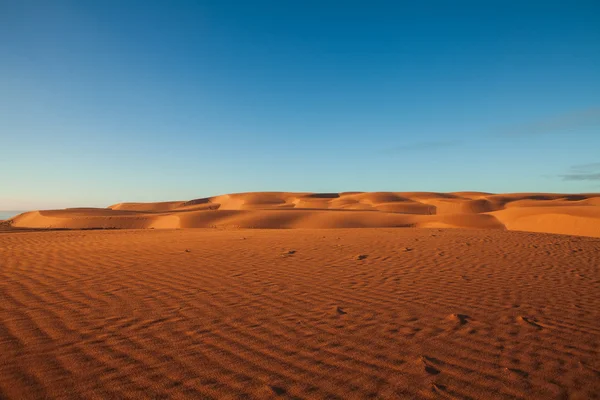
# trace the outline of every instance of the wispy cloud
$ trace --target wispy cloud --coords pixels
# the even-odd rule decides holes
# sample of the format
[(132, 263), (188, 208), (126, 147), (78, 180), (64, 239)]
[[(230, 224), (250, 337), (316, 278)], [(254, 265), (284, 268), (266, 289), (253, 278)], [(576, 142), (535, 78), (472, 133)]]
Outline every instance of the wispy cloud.
[(596, 162), (592, 163), (582, 164), (575, 165), (571, 167), (571, 170), (577, 171), (584, 172), (592, 170), (592, 171), (599, 170), (600, 172), (600, 162)]
[(560, 175), (561, 178), (565, 181), (600, 181), (600, 162), (594, 162), (596, 163), (581, 164), (570, 167), (567, 173)]
[(453, 147), (459, 146), (463, 142), (456, 140), (448, 140), (446, 141), (423, 141), (401, 144), (396, 146), (392, 146), (382, 151), (383, 154), (398, 154), (411, 151), (416, 151), (420, 152)]
[(542, 135), (547, 134), (566, 133), (570, 133), (578, 129), (582, 129), (599, 126), (600, 128), (600, 106), (586, 109), (552, 116), (546, 119), (505, 128), (502, 129), (501, 136)]

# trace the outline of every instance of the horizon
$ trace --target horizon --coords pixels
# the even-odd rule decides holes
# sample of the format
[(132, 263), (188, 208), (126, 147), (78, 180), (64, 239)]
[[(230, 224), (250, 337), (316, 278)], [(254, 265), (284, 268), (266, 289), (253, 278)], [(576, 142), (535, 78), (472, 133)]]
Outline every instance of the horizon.
[(589, 1), (520, 4), (516, 2), (480, 3), (473, 2), (413, 4), (381, 1), (370, 2), (368, 9), (352, 1), (342, 7), (310, 1), (298, 6), (271, 1), (243, 2), (182, 2), (177, 5), (136, 1), (117, 2), (19, 1), (0, 5), (0, 43), (0, 106), (5, 111), (0, 120), (0, 143), (5, 150), (0, 161), (1, 179), (0, 210), (12, 211), (74, 207), (106, 207), (115, 203), (187, 200), (231, 193), (271, 191), (297, 192), (408, 191), (453, 192), (468, 190), (495, 193), (599, 193), (600, 181), (600, 3)]

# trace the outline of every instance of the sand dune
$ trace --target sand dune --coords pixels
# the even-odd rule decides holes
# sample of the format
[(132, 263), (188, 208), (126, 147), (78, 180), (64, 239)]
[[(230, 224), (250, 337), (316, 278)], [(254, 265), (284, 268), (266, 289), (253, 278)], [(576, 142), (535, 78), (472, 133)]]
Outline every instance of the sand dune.
[[(380, 228), (376, 229), (225, 230), (203, 229), (171, 230), (64, 231), (0, 233), (0, 399), (115, 399), (126, 398), (263, 399), (267, 398), (304, 399), (594, 399), (600, 392), (600, 291), (598, 270), (600, 243), (596, 238), (490, 230)], [(114, 210), (35, 212), (18, 217), (22, 222), (69, 220), (73, 226), (90, 226), (111, 218), (123, 226), (149, 226), (177, 218), (175, 225), (257, 223), (266, 217), (265, 225), (274, 226), (385, 224), (391, 214), (374, 211), (282, 210), (231, 210), (148, 213), (146, 204)], [(431, 218), (430, 223), (454, 226), (466, 222), (465, 215), (480, 225), (482, 217), (496, 222), (496, 216), (475, 214), (406, 215), (397, 218)], [(518, 222), (527, 217), (509, 214), (526, 208), (506, 208), (498, 218)], [(368, 198), (390, 204), (393, 199), (360, 194), (354, 200)], [(567, 214), (577, 218), (596, 218), (579, 209)], [(320, 205), (340, 198), (314, 198)]]
[(530, 193), (518, 194), (494, 194), (475, 192), (436, 193), (428, 192), (374, 192), (324, 193), (258, 192), (231, 194), (193, 200), (155, 203), (120, 203), (104, 209), (74, 209), (32, 212), (19, 215), (10, 221), (11, 226), (18, 228), (88, 229), (171, 228), (307, 228), (409, 227), (443, 227), (501, 229), (543, 232), (600, 237), (600, 194), (583, 194), (577, 195)]
[(113, 210), (136, 211), (159, 212), (170, 211), (178, 208), (182, 206), (185, 202), (179, 201), (173, 202), (166, 202), (144, 203), (122, 203), (113, 205), (108, 208)]

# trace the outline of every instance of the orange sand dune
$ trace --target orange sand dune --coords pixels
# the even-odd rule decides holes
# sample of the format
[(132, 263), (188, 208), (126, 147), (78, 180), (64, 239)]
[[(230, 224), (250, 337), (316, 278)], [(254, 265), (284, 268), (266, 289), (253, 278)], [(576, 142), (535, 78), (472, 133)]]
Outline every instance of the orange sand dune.
[[(600, 239), (491, 229), (372, 229), (227, 230), (209, 229), (157, 230), (0, 232), (0, 399), (271, 399), (595, 399), (600, 392)], [(346, 197), (305, 197), (295, 194), (263, 195), (222, 197), (231, 209), (211, 211), (193, 210), (210, 202), (160, 207), (161, 211), (149, 212), (153, 205), (127, 205), (118, 210), (71, 210), (26, 213), (12, 221), (23, 225), (151, 227), (225, 225), (354, 227), (405, 223), (438, 226), (517, 224), (516, 229), (535, 228), (554, 229), (553, 221), (560, 221), (566, 228), (590, 234), (598, 214), (594, 206), (514, 207), (490, 213), (416, 215), (373, 211), (331, 211), (323, 206)], [(455, 198), (353, 194), (345, 204), (386, 204)], [(319, 204), (319, 208), (288, 209), (284, 206), (298, 199)], [(269, 208), (255, 210), (251, 207), (269, 202)]]
[(108, 208), (115, 210), (143, 211), (156, 212), (170, 211), (182, 206), (185, 203), (181, 201), (177, 201), (173, 202), (166, 202), (144, 203), (122, 203), (113, 205)]
[(105, 209), (75, 209), (29, 212), (13, 218), (9, 223), (16, 228), (69, 229), (102, 228), (126, 229), (133, 228), (327, 228), (388, 227), (459, 227), (534, 231), (600, 237), (600, 194), (552, 194), (534, 193), (512, 194), (495, 194), (476, 192), (435, 193), (431, 192), (370, 192), (324, 193), (256, 192), (223, 195), (194, 200), (156, 203), (120, 203)]

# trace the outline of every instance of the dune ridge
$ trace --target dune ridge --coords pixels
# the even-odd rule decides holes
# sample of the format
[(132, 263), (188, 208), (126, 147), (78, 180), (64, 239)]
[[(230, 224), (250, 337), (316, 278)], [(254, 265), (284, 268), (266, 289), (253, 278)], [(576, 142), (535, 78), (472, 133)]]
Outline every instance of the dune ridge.
[(26, 212), (11, 219), (6, 223), (16, 228), (55, 229), (165, 229), (188, 228), (364, 228), (387, 227), (427, 227), (501, 229), (600, 237), (600, 194), (558, 194), (536, 193), (495, 194), (479, 192), (457, 192), (447, 193), (425, 192), (356, 192), (332, 193), (255, 192), (222, 195), (185, 201), (146, 203), (118, 203), (105, 208), (84, 208)]

